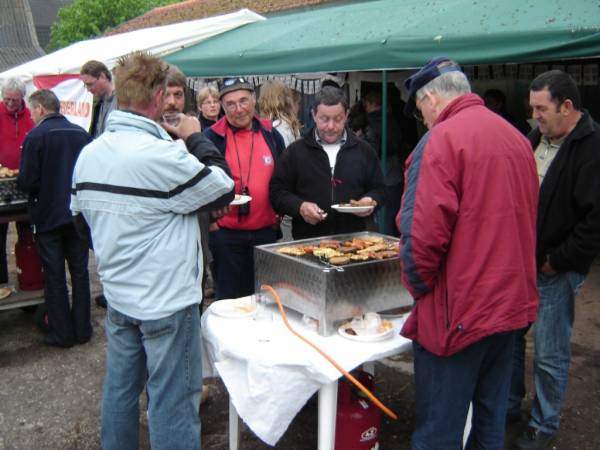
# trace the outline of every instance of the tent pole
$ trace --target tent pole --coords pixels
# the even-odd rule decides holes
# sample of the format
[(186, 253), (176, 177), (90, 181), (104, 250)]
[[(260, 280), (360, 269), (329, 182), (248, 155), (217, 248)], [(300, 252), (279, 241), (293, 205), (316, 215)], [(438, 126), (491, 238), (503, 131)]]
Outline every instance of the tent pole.
[[(382, 72), (382, 93), (381, 100), (382, 98), (381, 110), (382, 118), (381, 141), (380, 145), (381, 147), (381, 169), (385, 179), (387, 171), (387, 142), (388, 122), (387, 124), (388, 116), (388, 72), (384, 69)], [(380, 233), (387, 234), (391, 234), (391, 230), (387, 230), (386, 227), (387, 222), (386, 218), (389, 213), (388, 207), (384, 206), (380, 211), (378, 215), (378, 228)]]

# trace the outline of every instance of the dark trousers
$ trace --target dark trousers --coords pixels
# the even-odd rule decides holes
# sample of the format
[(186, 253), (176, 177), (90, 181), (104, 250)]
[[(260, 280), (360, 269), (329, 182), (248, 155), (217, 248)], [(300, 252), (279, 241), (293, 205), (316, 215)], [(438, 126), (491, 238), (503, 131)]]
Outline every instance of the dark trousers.
[(209, 233), (209, 245), (213, 258), (213, 274), (216, 279), (216, 299), (236, 298), (253, 294), (255, 290), (254, 283), (254, 246), (272, 243), (276, 241), (277, 235), (276, 231), (270, 227), (252, 231), (240, 230), (220, 229)]
[[(91, 337), (92, 331), (90, 319), (90, 290), (88, 268), (88, 246), (85, 240), (80, 239), (73, 225), (67, 224), (46, 232), (37, 233), (35, 238), (38, 251), (43, 266), (45, 281), (44, 293), (50, 331), (61, 343), (85, 342)], [(65, 262), (67, 262), (71, 278), (72, 292), (72, 307), (69, 302), (66, 279)]]
[(0, 223), (0, 284), (8, 283), (8, 265), (7, 258), (6, 245), (8, 230), (8, 223)]
[(413, 342), (416, 395), (416, 428), (412, 438), (412, 450), (460, 450), (462, 443), (462, 438), (470, 402), (473, 403), (472, 429), (465, 449), (503, 450), (505, 422), (511, 376), (514, 332), (494, 334), (475, 343), (458, 353), (445, 357), (438, 356), (429, 352), (416, 342)]

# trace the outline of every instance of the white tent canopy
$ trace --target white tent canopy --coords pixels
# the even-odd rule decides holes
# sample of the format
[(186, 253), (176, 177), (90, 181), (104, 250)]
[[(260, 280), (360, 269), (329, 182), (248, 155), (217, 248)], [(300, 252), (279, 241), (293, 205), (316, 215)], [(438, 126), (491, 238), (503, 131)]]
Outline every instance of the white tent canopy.
[(235, 13), (158, 27), (148, 28), (106, 37), (81, 41), (62, 49), (0, 73), (0, 86), (9, 78), (19, 78), (25, 83), (28, 94), (38, 89), (44, 88), (53, 90), (61, 102), (61, 111), (70, 121), (88, 129), (91, 121), (93, 96), (87, 91), (79, 78), (80, 67), (90, 59), (101, 61), (111, 70), (119, 58), (134, 51), (146, 51), (157, 56), (162, 56), (195, 44), (210, 37), (265, 18), (247, 9), (242, 9)]
[(0, 83), (5, 79), (11, 77), (17, 77), (28, 83), (36, 76), (45, 75), (78, 74), (81, 67), (85, 62), (91, 59), (102, 61), (111, 70), (118, 58), (134, 51), (147, 51), (155, 55), (162, 56), (175, 51), (197, 43), (203, 40), (246, 24), (265, 19), (264, 17), (247, 9), (242, 9), (234, 13), (164, 26), (142, 29), (120, 34), (77, 42), (67, 47), (8, 70), (0, 74)]

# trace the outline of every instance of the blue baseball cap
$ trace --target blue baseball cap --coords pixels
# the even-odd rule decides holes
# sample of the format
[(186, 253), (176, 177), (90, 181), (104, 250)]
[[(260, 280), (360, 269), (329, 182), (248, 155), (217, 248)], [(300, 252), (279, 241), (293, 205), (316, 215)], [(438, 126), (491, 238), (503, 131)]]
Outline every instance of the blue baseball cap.
[(431, 81), (444, 73), (455, 71), (462, 71), (458, 64), (446, 57), (438, 57), (431, 60), (417, 72), (404, 81), (404, 85), (408, 92), (409, 96), (404, 108), (404, 114), (407, 116), (412, 116), (416, 108), (416, 92)]
[(230, 77), (224, 79), (221, 84), (219, 94), (219, 98), (221, 98), (227, 93), (239, 90), (246, 90), (254, 92), (254, 86), (246, 78), (242, 77)]

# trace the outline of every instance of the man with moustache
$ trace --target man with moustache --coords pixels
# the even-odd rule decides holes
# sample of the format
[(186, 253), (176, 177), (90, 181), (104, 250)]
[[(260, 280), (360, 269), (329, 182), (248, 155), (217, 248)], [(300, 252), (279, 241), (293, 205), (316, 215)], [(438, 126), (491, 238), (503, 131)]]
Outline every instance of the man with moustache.
[(242, 77), (224, 79), (220, 92), (220, 100), (226, 115), (204, 133), (217, 147), (225, 157), (235, 181), (235, 190), (237, 194), (250, 196), (252, 200), (244, 205), (234, 206), (227, 210), (216, 222), (216, 230), (210, 232), (209, 244), (214, 260), (213, 267), (216, 280), (216, 295), (218, 299), (242, 297), (254, 293), (254, 246), (276, 242), (278, 218), (269, 201), (269, 183), (274, 170), (276, 160), (284, 149), (283, 137), (274, 129), (271, 121), (258, 118), (255, 114), (256, 101), (254, 86)]

